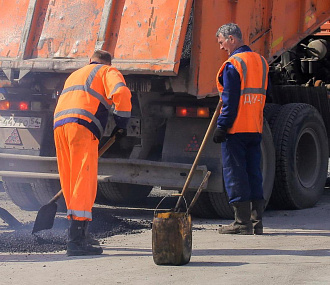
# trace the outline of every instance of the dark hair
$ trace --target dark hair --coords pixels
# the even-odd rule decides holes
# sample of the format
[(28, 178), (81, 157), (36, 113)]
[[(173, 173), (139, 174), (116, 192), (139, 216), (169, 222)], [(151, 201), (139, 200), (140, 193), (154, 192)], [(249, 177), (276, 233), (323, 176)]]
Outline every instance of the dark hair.
[(97, 61), (101, 63), (107, 64), (111, 64), (112, 58), (110, 53), (106, 51), (102, 50), (96, 50), (92, 56), (91, 59)]
[(230, 35), (234, 36), (240, 40), (242, 40), (242, 34), (240, 29), (238, 25), (234, 23), (229, 23), (221, 26), (218, 30), (216, 34), (216, 38), (217, 36), (218, 38), (221, 33), (226, 40), (229, 36)]

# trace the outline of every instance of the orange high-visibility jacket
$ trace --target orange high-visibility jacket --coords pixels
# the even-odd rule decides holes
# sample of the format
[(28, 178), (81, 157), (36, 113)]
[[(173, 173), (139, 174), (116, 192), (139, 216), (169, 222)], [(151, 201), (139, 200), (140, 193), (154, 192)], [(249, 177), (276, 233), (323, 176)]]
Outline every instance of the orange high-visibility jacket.
[(67, 123), (74, 122), (86, 126), (99, 140), (102, 136), (108, 120), (109, 111), (114, 102), (115, 108), (113, 113), (121, 117), (128, 118), (131, 116), (131, 91), (126, 87), (126, 83), (121, 73), (115, 68), (111, 66), (100, 64), (90, 64), (72, 73), (67, 79), (63, 90), (59, 98), (54, 114), (54, 129), (59, 126)]
[(241, 89), (240, 100), (239, 102), (237, 116), (231, 128), (226, 131), (231, 134), (248, 132), (249, 133), (262, 133), (263, 121), (263, 110), (266, 98), (266, 92), (268, 84), (268, 75), (269, 67), (264, 57), (257, 53), (253, 52), (243, 52), (235, 54), (225, 61), (219, 70), (216, 78), (217, 86), (220, 96), (221, 101), (221, 95), (224, 88), (221, 84), (218, 79), (222, 74), (224, 67), (228, 62), (232, 64), (239, 74), (241, 82)]

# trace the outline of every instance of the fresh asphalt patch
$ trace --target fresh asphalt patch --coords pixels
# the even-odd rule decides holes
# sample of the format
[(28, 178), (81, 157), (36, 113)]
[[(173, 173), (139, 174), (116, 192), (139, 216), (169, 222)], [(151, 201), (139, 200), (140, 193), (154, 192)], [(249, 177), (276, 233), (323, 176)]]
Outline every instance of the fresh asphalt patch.
[[(49, 252), (55, 252), (62, 251), (66, 249), (68, 223), (67, 219), (63, 217), (56, 217), (52, 229), (41, 231), (32, 235), (32, 231), (34, 222), (23, 223), (21, 226), (11, 229), (11, 231), (0, 233), (0, 252), (42, 253)], [(102, 246), (102, 239), (115, 235), (122, 234), (132, 234), (140, 232), (145, 229), (150, 229), (151, 225), (150, 221), (143, 220), (139, 221), (135, 221), (116, 217), (104, 208), (93, 209), (93, 220), (89, 226), (89, 233), (92, 238), (99, 240), (99, 241)]]

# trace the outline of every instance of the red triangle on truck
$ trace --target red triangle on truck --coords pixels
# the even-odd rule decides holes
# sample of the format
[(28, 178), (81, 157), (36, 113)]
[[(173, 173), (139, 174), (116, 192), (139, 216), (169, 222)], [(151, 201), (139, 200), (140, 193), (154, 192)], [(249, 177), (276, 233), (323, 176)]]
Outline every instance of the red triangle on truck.
[(19, 135), (17, 128), (14, 128), (13, 130), (7, 139), (6, 138), (5, 144), (16, 145), (22, 145), (22, 142)]

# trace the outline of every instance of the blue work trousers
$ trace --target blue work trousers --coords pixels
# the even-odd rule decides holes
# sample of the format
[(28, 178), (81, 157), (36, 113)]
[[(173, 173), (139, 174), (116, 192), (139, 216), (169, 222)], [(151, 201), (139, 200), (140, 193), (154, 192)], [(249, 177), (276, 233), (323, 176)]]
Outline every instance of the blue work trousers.
[(260, 166), (261, 162), (261, 149), (260, 145), (262, 137), (260, 133), (239, 133), (235, 134), (228, 134), (226, 141), (221, 144), (223, 167), (223, 174), (225, 186), (229, 199), (229, 203), (257, 200), (263, 199), (262, 174)]

